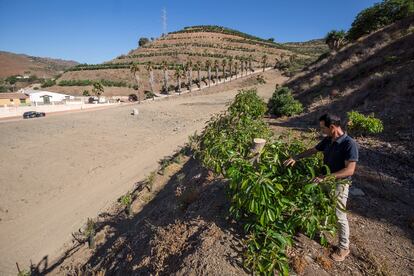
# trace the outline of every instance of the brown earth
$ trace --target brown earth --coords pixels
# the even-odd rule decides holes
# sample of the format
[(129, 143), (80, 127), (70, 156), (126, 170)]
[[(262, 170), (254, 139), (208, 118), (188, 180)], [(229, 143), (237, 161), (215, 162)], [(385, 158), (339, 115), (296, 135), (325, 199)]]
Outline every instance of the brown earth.
[[(269, 124), (276, 133), (290, 130), (298, 136), (317, 127), (317, 118), (322, 113), (328, 111), (343, 115), (352, 108), (364, 113), (373, 112), (384, 121), (385, 129), (383, 134), (367, 137), (355, 137), (360, 146), (360, 159), (348, 202), (348, 215), (351, 231), (351, 254), (343, 263), (335, 263), (328, 257), (332, 247), (324, 249), (316, 242), (300, 234), (295, 237), (296, 242), (289, 254), (292, 269), (299, 275), (414, 275), (414, 233), (413, 200), (414, 182), (412, 150), (413, 127), (412, 123), (413, 69), (413, 16), (367, 36), (311, 66), (304, 72), (288, 82), (308, 110), (304, 114), (292, 118), (268, 119)], [(96, 250), (91, 250), (83, 243), (77, 242), (63, 255), (44, 271), (54, 274), (103, 273), (118, 275), (133, 274), (139, 275), (158, 274), (186, 275), (190, 274), (233, 275), (251, 274), (242, 267), (243, 233), (238, 224), (227, 217), (228, 202), (225, 196), (226, 182), (203, 169), (193, 158), (180, 156), (165, 171), (165, 175), (157, 175), (138, 185), (135, 192), (134, 215), (127, 219), (119, 205), (114, 205), (111, 211), (97, 219), (99, 232)], [(331, 246), (335, 244), (335, 239), (330, 239)]]
[[(243, 267), (243, 232), (240, 225), (228, 217), (229, 202), (226, 197), (226, 181), (213, 175), (190, 156), (186, 156), (189, 152), (184, 148), (170, 158), (171, 162), (165, 169), (159, 171), (146, 181), (138, 183), (134, 192), (133, 217), (127, 217), (119, 204), (113, 206), (111, 210), (97, 218), (97, 248), (92, 250), (83, 242), (76, 242), (50, 267), (44, 271), (56, 275), (65, 275), (101, 273), (112, 275), (235, 275), (247, 275), (252, 274)], [(413, 235), (412, 219), (406, 199), (400, 200), (395, 193), (396, 187), (400, 188), (402, 183), (391, 173), (384, 170), (375, 172), (366, 165), (384, 162), (377, 152), (369, 153), (370, 149), (359, 139), (361, 146), (361, 162), (354, 181), (353, 188), (363, 189), (365, 196), (350, 196), (348, 204), (351, 233), (351, 255), (342, 263), (334, 263), (329, 257), (332, 247), (324, 248), (318, 243), (299, 233), (295, 238), (295, 244), (289, 255), (293, 271), (300, 275), (411, 275), (414, 271), (413, 261), (414, 247), (411, 242)], [(291, 128), (273, 126), (275, 133), (290, 130), (297, 136), (305, 133)], [(281, 121), (269, 119), (269, 123), (278, 123)], [(335, 245), (335, 239), (330, 239), (331, 245)]]
[[(76, 70), (72, 69), (64, 73), (57, 81), (66, 80), (99, 80), (124, 81), (129, 87), (104, 87), (112, 95), (126, 95), (137, 92), (131, 88), (137, 83), (130, 71), (128, 63), (135, 62), (143, 63), (150, 62), (154, 65), (154, 88), (156, 92), (161, 90), (163, 81), (163, 71), (158, 68), (164, 60), (171, 65), (182, 65), (191, 60), (194, 67), (197, 62), (201, 62), (200, 77), (207, 77), (206, 61), (210, 60), (212, 64), (211, 75), (215, 77), (215, 70), (213, 66), (215, 60), (219, 60), (219, 71), (218, 75), (221, 79), (222, 71), (222, 60), (232, 57), (234, 62), (238, 60), (240, 73), (240, 57), (246, 58), (251, 55), (252, 59), (252, 68), (256, 70), (262, 67), (262, 56), (267, 54), (267, 67), (272, 67), (282, 60), (286, 61), (292, 59), (310, 62), (316, 59), (319, 54), (326, 52), (327, 48), (325, 44), (318, 40), (307, 43), (291, 43), (287, 45), (262, 42), (252, 39), (248, 39), (235, 35), (202, 31), (191, 33), (173, 33), (150, 42), (142, 47), (131, 50), (128, 54), (122, 55), (104, 64), (126, 64), (124, 68), (91, 70), (87, 68)], [(80, 95), (86, 89), (91, 91), (91, 86), (77, 86), (63, 87), (56, 85), (46, 89), (51, 91), (68, 93), (72, 95)], [(138, 74), (140, 79), (139, 94), (150, 90), (149, 75), (145, 65), (141, 64)], [(177, 85), (177, 81), (174, 75), (175, 71), (171, 67), (168, 71), (169, 84)], [(193, 80), (197, 80), (197, 70), (193, 68)], [(189, 82), (184, 76), (182, 82)], [(230, 71), (227, 65), (226, 72)], [(219, 55), (214, 57), (210, 55)]]
[[(158, 161), (186, 142), (188, 136), (201, 129), (212, 114), (225, 109), (225, 105), (233, 98), (239, 88), (257, 84), (254, 76), (209, 89), (142, 104), (96, 111), (77, 113), (69, 113), (37, 119), (0, 123), (1, 154), (0, 163), (0, 184), (2, 188), (0, 194), (0, 275), (14, 275), (16, 270), (15, 261), (23, 268), (28, 267), (30, 259), (35, 265), (43, 258), (49, 264), (61, 250), (61, 246), (81, 227), (88, 217), (95, 217), (109, 208), (118, 197), (132, 188), (136, 182), (144, 180), (157, 166)], [(268, 98), (276, 82), (281, 83), (285, 78), (275, 71), (268, 71), (264, 75), (268, 83), (259, 87), (259, 94)], [(139, 108), (139, 117), (130, 115), (133, 108)]]
[(35, 57), (22, 54), (18, 54), (2, 51), (0, 51), (0, 78), (6, 78), (10, 76), (19, 75), (35, 75), (40, 78), (50, 78), (57, 75), (63, 71), (69, 68), (78, 64), (77, 62), (73, 61), (68, 61), (59, 59), (45, 58)]

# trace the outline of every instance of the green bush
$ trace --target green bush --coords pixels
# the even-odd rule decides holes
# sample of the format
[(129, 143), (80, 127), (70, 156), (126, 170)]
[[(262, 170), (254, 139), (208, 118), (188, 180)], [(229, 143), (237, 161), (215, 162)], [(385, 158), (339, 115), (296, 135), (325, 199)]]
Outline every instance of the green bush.
[[(57, 84), (60, 86), (87, 86), (92, 85), (97, 81), (93, 80), (62, 80)], [(125, 82), (121, 81), (114, 81), (102, 79), (97, 82), (100, 82), (103, 86), (110, 87), (126, 87), (129, 85)]]
[[(243, 224), (246, 232), (246, 251), (244, 263), (254, 274), (275, 275), (275, 271), (279, 271), (279, 275), (288, 275), (289, 271), (286, 250), (292, 243), (292, 238), (299, 230), (313, 238), (319, 232), (322, 244), (327, 245), (326, 233), (334, 233), (336, 220), (335, 211), (336, 206), (335, 185), (341, 183), (333, 177), (326, 177), (323, 183), (332, 188), (329, 193), (324, 192), (322, 186), (311, 182), (314, 177), (323, 173), (326, 168), (320, 155), (300, 160), (294, 168), (285, 168), (282, 162), (290, 156), (297, 154), (305, 149), (305, 145), (300, 141), (285, 142), (281, 139), (272, 140), (268, 126), (261, 117), (263, 112), (259, 97), (253, 95), (253, 91), (241, 91), (225, 113), (217, 115), (210, 120), (201, 135), (190, 139), (196, 156), (204, 166), (217, 174), (221, 174), (229, 181), (228, 188), (228, 194), (231, 203), (230, 212), (233, 217)], [(252, 156), (250, 150), (253, 138), (265, 138), (268, 142), (258, 156)]]
[(257, 119), (263, 117), (266, 111), (266, 105), (264, 101), (257, 95), (257, 89), (252, 89), (248, 90), (240, 90), (236, 96), (234, 102), (229, 106), (228, 110), (232, 117), (238, 114), (242, 114), (249, 117), (253, 119)]
[(142, 37), (140, 38), (138, 43), (139, 47), (142, 47), (150, 42), (150, 41), (149, 39), (145, 37)]
[(260, 84), (266, 84), (266, 82), (263, 76), (264, 75), (258, 75), (256, 78), (257, 83)]
[(156, 96), (153, 92), (149, 91), (145, 91), (144, 94), (145, 99), (152, 99)]
[(8, 92), (8, 88), (6, 86), (0, 85), (0, 93), (3, 93)]
[(274, 92), (268, 103), (268, 109), (269, 113), (278, 116), (290, 116), (301, 113), (303, 111), (303, 107), (301, 103), (293, 98), (292, 93), (290, 89), (286, 87), (281, 87)]
[(375, 118), (373, 114), (366, 116), (356, 111), (352, 111), (347, 113), (349, 121), (348, 124), (348, 130), (358, 135), (373, 134), (381, 133), (383, 130), (383, 124), (381, 120), (376, 118)]
[(41, 85), (42, 88), (50, 87), (55, 85), (56, 84), (55, 80), (50, 79), (46, 79), (46, 81), (45, 79)]
[(347, 37), (350, 40), (355, 40), (362, 36), (370, 33), (394, 22), (410, 15), (414, 13), (414, 0), (384, 0), (384, 1), (364, 10), (359, 13), (349, 29)]

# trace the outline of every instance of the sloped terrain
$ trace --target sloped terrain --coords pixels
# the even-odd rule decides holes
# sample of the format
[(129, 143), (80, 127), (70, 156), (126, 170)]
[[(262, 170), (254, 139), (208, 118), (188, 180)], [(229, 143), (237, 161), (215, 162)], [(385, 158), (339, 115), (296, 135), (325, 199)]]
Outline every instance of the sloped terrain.
[(0, 78), (5, 78), (16, 75), (35, 75), (40, 78), (50, 78), (55, 76), (59, 74), (60, 72), (65, 70), (78, 64), (80, 64), (74, 61), (69, 61), (58, 59), (47, 58), (37, 57), (21, 54), (17, 54), (3, 51), (0, 51)]
[[(295, 135), (300, 135), (311, 127), (317, 127), (318, 117), (325, 112), (334, 112), (344, 116), (348, 110), (356, 110), (366, 113), (374, 112), (384, 122), (385, 130), (383, 134), (367, 137), (355, 137), (360, 146), (360, 160), (351, 190), (347, 207), (351, 231), (351, 254), (343, 263), (334, 263), (328, 258), (332, 247), (324, 249), (316, 242), (300, 234), (295, 237), (295, 243), (289, 254), (292, 269), (299, 275), (413, 275), (414, 237), (413, 197), (414, 185), (412, 140), (413, 136), (413, 58), (414, 32), (412, 16), (374, 33), (311, 65), (287, 83), (306, 107), (306, 112), (296, 117), (277, 119), (269, 118), (268, 122), (277, 134), (289, 130)], [(200, 166), (187, 151), (183, 150), (171, 158), (161, 170), (146, 181), (138, 184), (134, 193), (133, 216), (128, 218), (119, 205), (97, 219), (97, 248), (91, 251), (84, 242), (75, 242), (62, 257), (45, 270), (39, 264), (39, 270), (56, 275), (66, 274), (70, 275), (102, 273), (113, 275), (137, 274), (184, 275), (239, 275), (250, 274), (242, 267), (243, 253), (243, 234), (238, 223), (227, 217), (226, 181), (213, 175)], [(335, 239), (330, 239), (330, 244), (335, 245)]]
[(352, 109), (367, 113), (375, 113), (387, 126), (387, 131), (383, 134), (393, 141), (405, 140), (412, 137), (414, 109), (412, 108), (414, 101), (414, 50), (414, 17), (409, 17), (401, 21), (391, 25), (368, 36), (362, 38), (356, 43), (350, 45), (322, 60), (308, 67), (307, 70), (296, 76), (288, 82), (288, 86), (294, 90), (298, 99), (308, 107), (306, 114), (298, 118), (298, 120), (308, 119), (313, 120), (324, 110), (334, 110), (341, 115)]
[[(154, 78), (154, 91), (158, 92), (162, 89), (163, 76), (162, 63), (165, 62), (169, 65), (167, 70), (169, 85), (176, 85), (175, 68), (182, 66), (191, 60), (193, 69), (193, 85), (198, 77), (198, 66), (200, 73), (200, 77), (206, 84), (207, 72), (207, 61), (211, 62), (211, 73), (213, 82), (217, 81), (217, 76), (221, 80), (223, 73), (223, 59), (228, 63), (225, 67), (227, 79), (231, 71), (234, 79), (237, 69), (237, 75), (241, 77), (243, 68), (244, 74), (248, 71), (259, 69), (263, 67), (263, 56), (266, 55), (266, 67), (272, 67), (283, 61), (293, 65), (303, 66), (312, 62), (322, 53), (326, 52), (327, 48), (321, 41), (315, 41), (309, 44), (288, 45), (280, 44), (261, 39), (247, 34), (221, 27), (209, 26), (198, 26), (186, 28), (151, 41), (143, 46), (103, 64), (89, 65), (82, 64), (68, 70), (57, 81), (58, 85), (60, 81), (99, 80), (107, 80), (121, 83), (117, 85), (123, 87), (114, 92), (112, 87), (107, 94), (119, 93), (123, 95), (138, 92), (132, 89), (136, 82), (130, 71), (131, 62), (138, 63), (140, 70), (138, 74), (140, 79), (139, 94), (150, 90), (149, 77), (149, 71), (145, 66), (150, 62), (152, 63)], [(69, 92), (66, 88), (65, 93), (74, 94), (80, 94), (86, 89), (91, 90), (91, 86), (80, 86), (72, 85)], [(62, 86), (55, 85), (47, 89), (54, 91), (63, 90)], [(182, 83), (188, 85), (189, 81), (186, 77), (182, 76)], [(216, 61), (218, 65), (217, 72), (215, 66)], [(233, 63), (229, 65), (230, 59)]]

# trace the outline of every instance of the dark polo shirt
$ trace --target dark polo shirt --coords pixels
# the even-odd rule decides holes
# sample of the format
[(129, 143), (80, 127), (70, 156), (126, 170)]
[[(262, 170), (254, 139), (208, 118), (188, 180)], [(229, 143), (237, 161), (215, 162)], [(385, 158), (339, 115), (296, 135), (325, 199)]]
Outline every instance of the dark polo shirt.
[(326, 137), (318, 144), (315, 147), (316, 150), (323, 152), (324, 158), (324, 164), (328, 166), (332, 174), (333, 173), (339, 171), (345, 167), (345, 161), (353, 161), (357, 162), (359, 157), (358, 146), (354, 139), (353, 139), (345, 133), (333, 142), (330, 137)]

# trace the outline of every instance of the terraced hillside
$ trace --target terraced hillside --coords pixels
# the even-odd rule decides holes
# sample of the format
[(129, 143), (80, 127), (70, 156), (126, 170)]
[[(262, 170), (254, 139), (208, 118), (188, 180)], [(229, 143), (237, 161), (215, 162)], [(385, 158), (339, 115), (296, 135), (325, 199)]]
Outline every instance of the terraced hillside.
[[(97, 81), (102, 80), (107, 82), (105, 90), (105, 95), (125, 95), (139, 91), (140, 95), (147, 91), (152, 91), (156, 93), (161, 91), (168, 92), (176, 89), (178, 76), (186, 87), (190, 82), (189, 73), (191, 69), (191, 82), (194, 87), (202, 83), (207, 86), (209, 71), (212, 84), (226, 76), (226, 80), (244, 75), (248, 72), (262, 68), (276, 67), (288, 73), (314, 61), (320, 54), (326, 52), (327, 48), (321, 41), (314, 41), (312, 45), (318, 45), (309, 52), (300, 45), (285, 45), (266, 40), (237, 31), (217, 26), (192, 26), (176, 32), (172, 32), (167, 35), (154, 40), (142, 46), (103, 64), (92, 65), (82, 64), (68, 70), (57, 80), (56, 84), (48, 89), (74, 94), (79, 94), (86, 90), (91, 90), (91, 86), (85, 80)], [(139, 84), (137, 88), (137, 81), (130, 69), (132, 63), (137, 63)], [(152, 73), (152, 90), (150, 83)]]
[(308, 107), (308, 112), (300, 117), (302, 121), (306, 117), (313, 121), (323, 112), (329, 110), (334, 110), (345, 117), (346, 112), (352, 109), (365, 113), (373, 113), (386, 123), (390, 140), (395, 140), (412, 138), (414, 110), (413, 111), (414, 72), (414, 16), (410, 16), (398, 22), (359, 39), (357, 43), (350, 44), (336, 53), (330, 54), (325, 58), (313, 64), (290, 80), (288, 84), (295, 92), (298, 99)]

